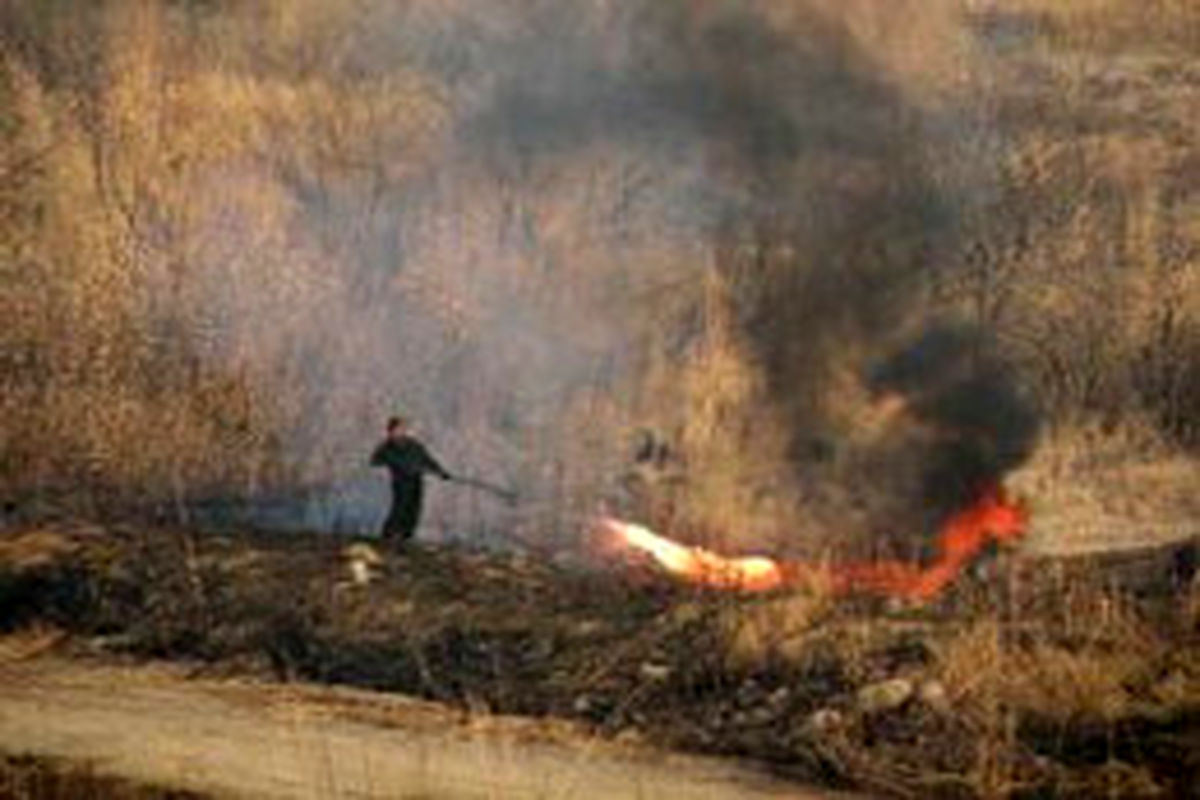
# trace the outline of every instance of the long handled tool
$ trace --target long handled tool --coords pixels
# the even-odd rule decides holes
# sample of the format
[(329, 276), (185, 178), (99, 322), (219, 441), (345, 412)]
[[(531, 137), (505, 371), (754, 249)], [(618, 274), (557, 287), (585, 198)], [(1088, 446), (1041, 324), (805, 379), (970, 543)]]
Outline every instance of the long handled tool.
[(515, 505), (518, 498), (517, 492), (484, 480), (468, 476), (451, 476), (450, 481), (457, 484), (482, 490), (502, 500), (509, 505)]

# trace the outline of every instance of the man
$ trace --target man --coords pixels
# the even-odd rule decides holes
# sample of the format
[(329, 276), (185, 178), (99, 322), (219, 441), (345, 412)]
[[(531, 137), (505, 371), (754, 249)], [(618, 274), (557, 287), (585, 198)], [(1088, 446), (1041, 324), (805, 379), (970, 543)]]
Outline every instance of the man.
[(406, 541), (412, 538), (419, 521), (423, 499), (423, 475), (430, 472), (448, 481), (452, 476), (409, 431), (407, 421), (401, 417), (391, 417), (387, 423), (387, 438), (377, 446), (371, 456), (370, 465), (377, 467), (386, 467), (391, 474), (392, 504), (383, 526), (381, 537), (384, 542)]

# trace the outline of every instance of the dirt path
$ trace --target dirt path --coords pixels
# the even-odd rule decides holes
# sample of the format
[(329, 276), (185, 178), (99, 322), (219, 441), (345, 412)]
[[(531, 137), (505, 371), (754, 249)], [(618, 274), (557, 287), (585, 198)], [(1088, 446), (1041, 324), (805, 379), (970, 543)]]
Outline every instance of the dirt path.
[(188, 678), (179, 666), (123, 667), (44, 656), (0, 662), (0, 750), (92, 762), (99, 770), (132, 779), (221, 795), (282, 798), (674, 798), (833, 797), (804, 791), (735, 765), (592, 740), (561, 725), (492, 717), (470, 720), (438, 706), (375, 693), (318, 687)]

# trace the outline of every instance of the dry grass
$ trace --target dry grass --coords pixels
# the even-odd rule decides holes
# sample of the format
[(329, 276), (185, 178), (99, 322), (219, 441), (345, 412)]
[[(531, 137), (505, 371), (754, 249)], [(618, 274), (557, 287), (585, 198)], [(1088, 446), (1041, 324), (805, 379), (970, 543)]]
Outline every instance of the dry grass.
[(104, 774), (91, 767), (61, 763), (54, 760), (22, 755), (9, 755), (0, 756), (0, 796), (14, 800), (200, 800), (204, 796), (194, 792), (147, 786)]
[[(1030, 791), (1035, 784), (1049, 785), (1056, 796), (1154, 797), (1172, 793), (1136, 756), (1140, 749), (1187, 748), (1194, 737), (1194, 718), (1200, 686), (1195, 659), (1182, 651), (1171, 652), (1172, 643), (1126, 611), (1111, 612), (1121, 599), (1094, 595), (1093, 599), (1108, 611), (1102, 624), (1093, 613), (1077, 626), (1075, 639), (1051, 626), (1038, 631), (1036, 621), (1025, 617), (1015, 629), (997, 619), (983, 619), (939, 646), (934, 667), (953, 701), (956, 712), (977, 738), (968, 777), (976, 795), (984, 797), (1006, 797)], [(1059, 764), (1037, 777), (1037, 758), (1058, 760)], [(1195, 762), (1185, 755), (1179, 762), (1179, 770), (1195, 770)], [(1159, 725), (1165, 739), (1143, 738)]]
[(829, 598), (818, 595), (794, 594), (751, 605), (733, 606), (727, 610), (720, 622), (724, 635), (723, 646), (732, 664), (741, 668), (749, 668), (766, 663), (781, 663), (796, 666), (802, 664), (811, 643), (806, 636), (831, 614), (832, 604)]
[(351, 581), (340, 552), (325, 537), (212, 537), (177, 531), (118, 528), (98, 532), (53, 526), (18, 538), (29, 547), (55, 533), (76, 543), (74, 548), (49, 547), (46, 559), (8, 564), (0, 573), (0, 624), (26, 626), (9, 648), (16, 659), (50, 647), (183, 659), (209, 674), (253, 674), (401, 692), (447, 703), (468, 713), (509, 713), (570, 718), (605, 736), (636, 736), (683, 749), (760, 759), (803, 779), (906, 797), (1004, 797), (1036, 791), (1079, 797), (1177, 791), (1200, 770), (1186, 748), (1196, 735), (1200, 678), (1194, 609), (1200, 587), (1172, 591), (1164, 571), (1149, 595), (1117, 588), (1098, 563), (1065, 582), (1056, 578), (1053, 561), (1034, 561), (1018, 576), (1016, 563), (1000, 562), (987, 582), (962, 581), (945, 599), (926, 608), (888, 609), (876, 603), (840, 601), (803, 593), (748, 597), (697, 594), (653, 581), (635, 587), (615, 575), (561, 570), (539, 560), (424, 547), (385, 557), (378, 579), (366, 586)]
[(35, 623), (28, 627), (0, 636), (0, 663), (7, 661), (18, 661), (34, 657), (44, 652), (51, 650), (63, 640), (64, 632), (55, 628)]
[[(865, 388), (873, 363), (935, 319), (983, 330), (1042, 411), (1047, 435), (1011, 483), (1034, 504), (1034, 543), (1051, 551), (1156, 541), (1195, 534), (1200, 384), (1200, 229), (1197, 225), (1198, 6), (1186, 0), (998, 0), (958, 3), (796, 3), (589, 6), (591, 33), (634, 27), (653, 40), (635, 87), (715, 136), (656, 151), (679, 120), (651, 115), (650, 134), (591, 117), (578, 96), (600, 103), (623, 85), (592, 86), (619, 48), (530, 66), (523, 52), (543, 35), (521, 14), (489, 16), (453, 1), (413, 4), (424, 33), (471, 29), (470, 46), (431, 53), (371, 37), (382, 67), (363, 48), (362, 20), (385, 5), (101, 3), (75, 15), (6, 4), (0, 19), (0, 271), (0, 492), (24, 500), (50, 495), (94, 515), (138, 509), (185, 519), (194, 500), (356, 480), (379, 419), (401, 404), (432, 427), (456, 462), (521, 481), (537, 499), (511, 520), (457, 499), (431, 510), (440, 523), (469, 535), (496, 525), (558, 548), (576, 543), (580, 519), (608, 495), (640, 427), (654, 428), (672, 447), (671, 462), (624, 511), (720, 549), (821, 553), (897, 532), (885, 489), (904, 495), (919, 464), (885, 457), (921, 444), (921, 434), (888, 418)], [(429, 557), (430, 581), (391, 576), (411, 597), (348, 592), (329, 576), (326, 551), (231, 554), (189, 536), (138, 539), (131, 550), (65, 546), (59, 534), (38, 533), (0, 545), (0, 558), (45, 583), (2, 583), (5, 604), (45, 603), (50, 623), (127, 636), (137, 651), (262, 664), (283, 675), (362, 683), (509, 710), (577, 714), (610, 731), (636, 727), (690, 747), (761, 756), (813, 775), (906, 795), (1139, 794), (1180, 785), (1164, 771), (1174, 717), (1195, 713), (1197, 598), (1151, 615), (1084, 580), (1043, 591), (1033, 610), (962, 592), (952, 613), (858, 614), (806, 596), (731, 602), (599, 593), (610, 609), (544, 576), (521, 602), (467, 589), (454, 558)], [(878, 718), (855, 711), (856, 690), (898, 674), (941, 680), (955, 709), (947, 716), (914, 702)], [(694, 96), (767, 115), (758, 128), (688, 110)], [(486, 73), (509, 94), (461, 80), (476, 47), (498, 60)], [(811, 713), (838, 710), (845, 727), (813, 735)], [(79, 594), (75, 574), (43, 571), (66, 560), (104, 590)], [(295, 574), (308, 575), (313, 603), (296, 608)], [(1157, 749), (1137, 756), (1128, 731), (1146, 732)], [(450, 680), (429, 670), (430, 658), (454, 665)]]
[(1032, 501), (1035, 521), (1031, 535), (1031, 546), (1047, 552), (1066, 552), (1153, 544), (1192, 536), (1196, 533), (1189, 521), (1197, 519), (1200, 511), (1192, 488), (1200, 478), (1200, 467), (1195, 458), (1179, 451), (1149, 425), (1133, 423), (1107, 431), (1096, 425), (1071, 426), (1051, 432), (1032, 459), (1012, 476), (1012, 488)]
[(946, 643), (944, 651), (939, 654), (939, 672), (952, 698), (972, 713), (987, 713), (988, 703), (997, 703), (1016, 713), (1044, 715), (1062, 724), (1081, 719), (1114, 720), (1130, 712), (1135, 702), (1132, 687), (1149, 677), (1141, 673), (1149, 663), (1162, 660), (1161, 646), (1151, 637), (1133, 635), (1118, 641), (1107, 635), (1104, 641), (1073, 648), (1051, 642), (1048, 637), (1024, 646), (1005, 641), (1006, 631), (996, 620), (983, 620)]
[[(307, 4), (205, 10), (178, 5), (113, 3), (75, 16), (8, 8), (1, 93), (10, 114), (0, 175), (5, 332), (1, 479), (11, 494), (60, 493), (94, 510), (133, 504), (184, 517), (192, 500), (306, 484), (353, 484), (380, 417), (402, 404), (430, 427), (452, 459), (524, 483), (545, 501), (513, 524), (551, 539), (596, 504), (637, 427), (663, 431), (689, 473), (647, 512), (695, 541), (773, 551), (875, 536), (878, 521), (855, 505), (872, 468), (862, 381), (875, 359), (930, 319), (963, 319), (994, 336), (1055, 425), (1085, 426), (1138, 417), (1184, 448), (1195, 444), (1194, 400), (1200, 381), (1194, 224), (1193, 64), (1173, 45), (1194, 30), (1192, 4), (1176, 2), (973, 3), (969, 13), (1035, 17), (1047, 30), (1076, 37), (1068, 54), (1024, 44), (991, 53), (954, 3), (809, 3), (752, 3), (736, 15), (717, 3), (649, 19), (662, 30), (663, 81), (698, 81), (696, 90), (765, 99), (789, 135), (766, 163), (739, 139), (772, 132), (772, 123), (697, 146), (718, 203), (765, 202), (772, 214), (738, 213), (719, 233), (692, 219), (693, 172), (614, 135), (515, 165), (455, 149), (463, 140), (558, 135), (553, 112), (536, 131), (470, 113), (473, 94), (412, 53), (394, 63), (352, 66), (363, 36), (354, 13)], [(438, 502), (437, 520), (469, 531), (496, 524), (495, 515), (467, 502)], [(767, 56), (743, 71), (720, 62), (721, 48), (758, 36)], [(459, 4), (422, 4), (414, 23), (478, 21)], [(521, 42), (529, 22), (513, 7), (493, 34)], [(794, 94), (827, 109), (822, 128), (789, 104)], [(615, 36), (628, 21), (596, 11), (591, 25)], [(853, 154), (825, 144), (830, 134), (864, 136)], [(465, 198), (427, 191), (439, 173)], [(935, 222), (948, 208), (963, 209), (951, 225)], [(562, 100), (547, 79), (548, 106)]]
[(1106, 51), (1132, 51), (1159, 50), (1165, 47), (1175, 48), (1184, 53), (1193, 53), (1200, 40), (1200, 10), (1186, 0), (1003, 0), (977, 0), (973, 5), (1003, 14), (1027, 15), (1038, 30), (1053, 46)]

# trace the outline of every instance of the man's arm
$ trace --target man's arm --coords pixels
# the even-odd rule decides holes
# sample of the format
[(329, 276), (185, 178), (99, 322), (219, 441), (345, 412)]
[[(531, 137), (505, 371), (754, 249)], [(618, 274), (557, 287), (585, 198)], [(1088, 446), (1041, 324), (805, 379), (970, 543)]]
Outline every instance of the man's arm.
[(423, 444), (419, 444), (419, 452), (421, 463), (421, 467), (424, 471), (428, 471), (437, 475), (444, 480), (449, 480), (453, 477), (449, 471), (445, 469)]
[(385, 453), (387, 442), (383, 442), (376, 447), (372, 453), (369, 460), (370, 466), (375, 467), (386, 466)]

